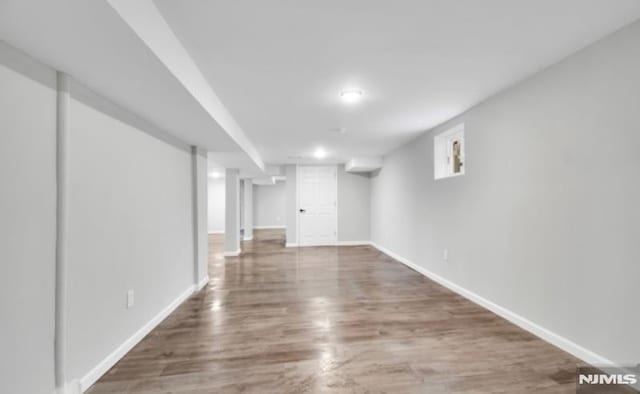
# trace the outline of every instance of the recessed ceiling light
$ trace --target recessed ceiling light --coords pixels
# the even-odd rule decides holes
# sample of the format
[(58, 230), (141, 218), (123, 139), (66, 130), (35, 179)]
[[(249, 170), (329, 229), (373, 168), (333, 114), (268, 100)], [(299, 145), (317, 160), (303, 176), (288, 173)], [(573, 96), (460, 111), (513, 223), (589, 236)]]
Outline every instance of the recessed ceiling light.
[(345, 89), (340, 92), (340, 96), (342, 100), (348, 103), (353, 103), (358, 102), (362, 98), (363, 94), (362, 90), (358, 89)]
[(217, 179), (222, 177), (222, 176), (221, 172), (215, 171), (212, 172), (208, 175), (212, 178)]
[(314, 157), (318, 159), (322, 159), (326, 157), (327, 156), (327, 152), (321, 147), (319, 147), (315, 150), (314, 155)]

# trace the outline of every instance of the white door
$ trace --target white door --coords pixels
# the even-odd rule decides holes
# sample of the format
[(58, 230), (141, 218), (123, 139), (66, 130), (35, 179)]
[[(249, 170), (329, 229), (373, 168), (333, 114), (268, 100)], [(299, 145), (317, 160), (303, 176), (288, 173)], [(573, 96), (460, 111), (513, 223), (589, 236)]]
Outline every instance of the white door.
[(298, 171), (299, 242), (300, 246), (323, 245), (332, 245), (337, 243), (337, 166), (299, 166)]

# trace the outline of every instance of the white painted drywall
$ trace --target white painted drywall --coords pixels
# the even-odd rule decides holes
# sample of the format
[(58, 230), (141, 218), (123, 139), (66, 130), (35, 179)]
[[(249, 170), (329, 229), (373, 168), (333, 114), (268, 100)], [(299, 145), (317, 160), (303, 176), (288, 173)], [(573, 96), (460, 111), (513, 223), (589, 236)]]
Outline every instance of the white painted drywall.
[(370, 178), (368, 173), (349, 173), (345, 171), (345, 166), (341, 164), (338, 168), (338, 238), (339, 242), (351, 242), (362, 241), (366, 242), (370, 241)]
[(225, 236), (224, 253), (231, 255), (237, 255), (240, 251), (240, 227), (241, 223), (240, 216), (240, 208), (241, 204), (240, 197), (240, 187), (239, 170), (227, 168), (225, 171)]
[(243, 179), (239, 179), (239, 207), (238, 205), (239, 213), (239, 227), (241, 231), (242, 232), (243, 232), (245, 223), (244, 220), (245, 212), (244, 185), (244, 181)]
[[(637, 180), (640, 167), (640, 122), (638, 118), (640, 99), (640, 22), (635, 24), (597, 43), (483, 103), (435, 130), (442, 131), (461, 122), (465, 122), (467, 167), (465, 176), (434, 181), (432, 134), (426, 134), (386, 156), (383, 168), (372, 179), (372, 238), (374, 242), (455, 283), (609, 360), (620, 363), (637, 363), (640, 355), (640, 343), (637, 339), (640, 316), (637, 312), (640, 271), (640, 184)], [(449, 249), (449, 262), (443, 262), (443, 249)]]
[(244, 240), (249, 240), (253, 239), (254, 218), (253, 199), (253, 189), (254, 187), (252, 179), (244, 179), (243, 182), (243, 198), (242, 198), (244, 207), (243, 226), (244, 231), (243, 236)]
[[(140, 130), (138, 126), (130, 123), (127, 114), (79, 87), (73, 86), (70, 113), (71, 125), (68, 158), (69, 173), (68, 270), (68, 339), (67, 370), (69, 379), (80, 379), (144, 325), (193, 285), (194, 260), (193, 188), (191, 151), (188, 147), (169, 143)], [(126, 290), (135, 290), (135, 305), (130, 309), (126, 308)]]
[(56, 203), (56, 76), (54, 70), (37, 63), (24, 54), (0, 41), (0, 251), (0, 315), (2, 319), (0, 330), (0, 345), (3, 355), (0, 359), (0, 393), (20, 393), (49, 394), (54, 391), (54, 310)]
[(292, 246), (297, 245), (298, 240), (297, 227), (298, 212), (297, 203), (297, 167), (294, 165), (285, 165), (286, 185), (285, 187), (286, 191), (285, 204), (286, 202), (286, 244)]
[(195, 186), (195, 200), (194, 205), (195, 209), (194, 213), (197, 238), (196, 242), (197, 248), (196, 265), (197, 263), (197, 271), (195, 276), (196, 284), (199, 284), (208, 278), (208, 187), (208, 175), (207, 152), (202, 149), (193, 148), (192, 154), (195, 154), (193, 158), (195, 161), (193, 171)]
[(286, 182), (279, 181), (272, 185), (253, 185), (253, 207), (254, 227), (285, 227), (286, 219)]
[(225, 229), (225, 178), (213, 178), (209, 177), (208, 184), (208, 233), (224, 233)]

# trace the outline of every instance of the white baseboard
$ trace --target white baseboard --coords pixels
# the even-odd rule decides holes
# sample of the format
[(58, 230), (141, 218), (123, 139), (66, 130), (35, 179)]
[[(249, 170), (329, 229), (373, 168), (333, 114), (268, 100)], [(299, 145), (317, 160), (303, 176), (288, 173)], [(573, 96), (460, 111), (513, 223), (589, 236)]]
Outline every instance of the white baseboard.
[(245, 241), (249, 241), (254, 239), (254, 237), (252, 236), (250, 237), (243, 237), (244, 242)]
[(228, 257), (232, 257), (239, 256), (241, 252), (241, 249), (239, 249), (235, 251), (225, 251), (223, 254), (223, 256)]
[(104, 359), (80, 380), (80, 388), (81, 392), (85, 392), (90, 387), (137, 344), (151, 331), (189, 297), (194, 293), (194, 286), (192, 285), (167, 306), (116, 349)]
[(195, 291), (199, 291), (205, 287), (209, 282), (210, 279), (208, 275), (206, 276), (200, 280), (201, 281), (197, 284), (195, 289), (193, 290)]
[[(372, 241), (338, 241), (338, 242), (334, 244), (314, 245), (307, 245), (310, 246), (355, 246), (368, 245), (372, 245)], [(286, 243), (285, 247), (304, 247), (302, 246), (301, 246), (297, 243)]]
[(269, 229), (285, 229), (286, 227), (287, 226), (277, 225), (275, 226), (254, 226), (253, 228), (254, 230)]
[(596, 365), (616, 365), (612, 361), (585, 348), (531, 321), (464, 288), (420, 266), (384, 247), (372, 242), (371, 245), (396, 260), (402, 263), (432, 280), (460, 295), (500, 316), (523, 329), (589, 364)]
[(355, 246), (366, 245), (370, 245), (372, 244), (371, 241), (338, 241), (337, 245), (340, 246)]
[(223, 230), (219, 230), (221, 231), (209, 231), (208, 234), (223, 234), (226, 232)]

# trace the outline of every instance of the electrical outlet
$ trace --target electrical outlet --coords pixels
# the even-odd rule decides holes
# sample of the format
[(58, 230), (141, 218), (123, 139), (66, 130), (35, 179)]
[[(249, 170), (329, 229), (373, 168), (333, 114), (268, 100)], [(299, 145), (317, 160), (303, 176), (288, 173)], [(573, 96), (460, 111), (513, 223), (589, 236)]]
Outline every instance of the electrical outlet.
[(133, 307), (134, 305), (134, 290), (128, 290), (127, 293), (127, 309), (129, 309)]
[(449, 251), (448, 249), (444, 249), (443, 252), (443, 261), (448, 262), (449, 258)]

